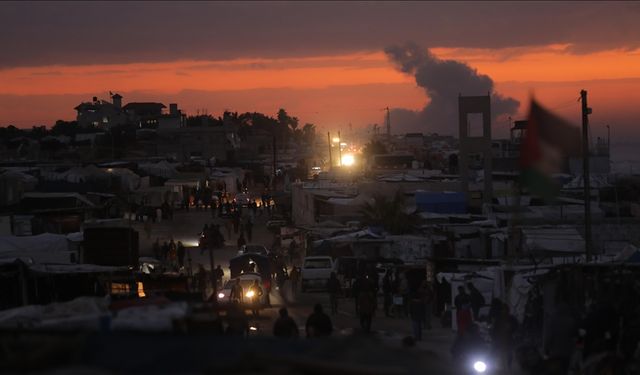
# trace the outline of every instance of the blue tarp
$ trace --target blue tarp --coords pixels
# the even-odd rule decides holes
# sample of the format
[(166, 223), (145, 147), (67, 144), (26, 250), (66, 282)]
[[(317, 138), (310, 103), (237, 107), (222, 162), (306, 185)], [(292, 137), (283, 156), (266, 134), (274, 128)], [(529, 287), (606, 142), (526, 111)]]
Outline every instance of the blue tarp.
[(418, 212), (426, 212), (446, 214), (462, 214), (467, 212), (466, 207), (467, 206), (464, 193), (458, 192), (416, 192), (415, 197), (416, 201), (416, 205)]

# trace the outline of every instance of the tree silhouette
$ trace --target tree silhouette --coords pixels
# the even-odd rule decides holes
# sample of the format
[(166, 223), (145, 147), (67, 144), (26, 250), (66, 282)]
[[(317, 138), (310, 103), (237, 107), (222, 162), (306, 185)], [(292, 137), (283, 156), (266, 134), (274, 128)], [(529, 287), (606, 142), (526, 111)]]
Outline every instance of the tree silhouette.
[(363, 154), (367, 157), (374, 156), (372, 155), (386, 154), (387, 152), (385, 145), (380, 142), (376, 140), (372, 140), (363, 147)]
[(361, 207), (360, 211), (364, 218), (364, 223), (371, 226), (381, 226), (387, 231), (392, 234), (403, 234), (412, 232), (416, 230), (421, 221), (419, 216), (416, 212), (408, 213), (404, 197), (400, 191), (397, 191), (394, 196), (390, 199), (386, 196), (382, 195), (375, 195), (372, 202), (367, 202)]

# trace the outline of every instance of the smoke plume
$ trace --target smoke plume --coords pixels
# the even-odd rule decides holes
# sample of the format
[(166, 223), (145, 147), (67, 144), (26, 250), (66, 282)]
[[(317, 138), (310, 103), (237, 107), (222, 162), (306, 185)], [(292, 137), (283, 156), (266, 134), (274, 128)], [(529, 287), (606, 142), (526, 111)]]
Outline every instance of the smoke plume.
[(520, 104), (517, 100), (494, 93), (494, 82), (489, 76), (481, 74), (466, 64), (458, 61), (450, 60), (442, 60), (436, 57), (427, 49), (421, 48), (412, 42), (401, 46), (392, 46), (385, 48), (385, 53), (400, 71), (414, 76), (418, 86), (423, 88), (430, 100), (421, 111), (413, 111), (405, 109), (395, 109), (391, 112), (393, 129), (397, 132), (414, 131), (433, 132), (457, 135), (458, 131), (458, 95), (464, 95), (473, 96), (491, 94), (491, 109), (493, 120), (501, 116), (515, 114)]

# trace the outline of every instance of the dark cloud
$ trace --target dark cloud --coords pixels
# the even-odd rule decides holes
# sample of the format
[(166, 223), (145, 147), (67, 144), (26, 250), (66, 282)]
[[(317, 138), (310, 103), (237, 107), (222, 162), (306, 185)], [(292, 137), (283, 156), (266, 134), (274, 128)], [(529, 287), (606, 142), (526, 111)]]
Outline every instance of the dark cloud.
[(481, 74), (466, 64), (458, 61), (437, 59), (428, 49), (421, 48), (412, 42), (404, 45), (387, 47), (385, 51), (390, 60), (403, 72), (414, 76), (418, 86), (424, 89), (430, 101), (422, 111), (411, 111), (403, 109), (394, 109), (393, 113), (394, 123), (406, 128), (444, 134), (456, 134), (458, 127), (458, 95), (482, 95), (491, 94), (491, 111), (494, 120), (502, 116), (515, 114), (519, 106), (519, 101), (494, 92), (494, 82), (489, 76)]
[(398, 41), (411, 40), (433, 47), (457, 47), (498, 48), (541, 45), (552, 43), (571, 43), (575, 52), (606, 48), (634, 48), (640, 45), (640, 27), (637, 4), (620, 2), (300, 2), (117, 2), (0, 2), (0, 45), (4, 46), (0, 59), (0, 68), (60, 64), (92, 64), (169, 61), (190, 59), (205, 60), (247, 57), (267, 57), (302, 56), (379, 50)]

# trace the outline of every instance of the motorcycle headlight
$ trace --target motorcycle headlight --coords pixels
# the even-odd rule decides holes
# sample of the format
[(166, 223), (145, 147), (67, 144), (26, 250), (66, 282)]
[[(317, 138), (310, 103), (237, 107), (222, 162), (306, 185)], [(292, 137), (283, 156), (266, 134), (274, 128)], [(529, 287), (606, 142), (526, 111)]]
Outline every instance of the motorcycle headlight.
[(221, 299), (225, 297), (225, 294), (223, 293), (218, 293), (218, 298)]
[(246, 297), (250, 298), (254, 297), (255, 293), (254, 291), (250, 291), (246, 293)]
[(478, 373), (483, 373), (487, 370), (487, 366), (485, 362), (480, 360), (473, 362), (473, 366), (474, 370)]

